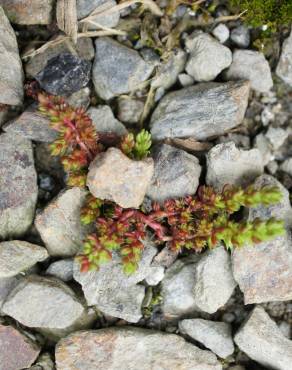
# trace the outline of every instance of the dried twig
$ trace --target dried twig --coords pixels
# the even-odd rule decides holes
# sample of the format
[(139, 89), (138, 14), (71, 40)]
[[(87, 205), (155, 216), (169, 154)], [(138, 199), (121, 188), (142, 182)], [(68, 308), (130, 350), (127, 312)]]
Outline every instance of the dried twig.
[(77, 16), (76, 4), (76, 0), (58, 0), (57, 4), (56, 13), (57, 23), (59, 28), (67, 35), (71, 37), (72, 41), (76, 44), (77, 40), (78, 25)]

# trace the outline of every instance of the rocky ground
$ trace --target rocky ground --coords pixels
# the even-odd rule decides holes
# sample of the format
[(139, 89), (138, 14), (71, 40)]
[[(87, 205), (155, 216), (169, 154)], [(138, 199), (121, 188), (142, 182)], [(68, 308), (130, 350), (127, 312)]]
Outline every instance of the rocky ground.
[[(202, 1), (193, 9), (184, 4), (171, 11), (168, 1), (120, 1), (118, 8), (115, 0), (76, 1), (46, 0), (0, 0), (0, 252), (0, 370), (30, 369), (35, 370), (145, 370), (219, 370), (292, 369), (292, 243), (290, 235), (292, 216), (289, 192), (292, 188), (292, 33), (284, 27), (264, 53), (256, 50), (257, 30), (247, 26), (229, 10), (228, 1)], [(154, 145), (149, 162), (129, 166), (114, 149), (108, 151), (100, 172), (91, 174), (102, 179), (96, 194), (106, 194), (126, 207), (136, 207), (144, 199), (145, 206), (152, 200), (158, 201), (195, 193), (199, 184), (207, 183), (220, 190), (225, 183), (245, 186), (253, 182), (259, 187), (266, 184), (277, 185), (283, 194), (283, 200), (275, 206), (252, 208), (247, 216), (251, 219), (275, 217), (285, 219), (287, 235), (253, 247), (248, 247), (229, 253), (222, 246), (199, 255), (189, 254), (176, 255), (166, 248), (158, 250), (149, 234), (139, 270), (130, 277), (124, 276), (117, 258), (96, 272), (81, 273), (79, 264), (74, 258), (88, 229), (80, 224), (79, 213), (87, 191), (76, 188), (66, 188), (61, 164), (49, 154), (48, 145), (56, 136), (47, 119), (37, 112), (36, 104), (24, 94), (24, 83), (35, 79), (47, 93), (65, 96), (72, 106), (85, 106), (98, 132), (113, 132), (119, 135), (143, 127), (151, 129)], [(122, 168), (130, 173), (130, 192), (122, 195), (112, 184), (124, 180), (111, 175)], [(92, 14), (96, 7), (99, 14)]]

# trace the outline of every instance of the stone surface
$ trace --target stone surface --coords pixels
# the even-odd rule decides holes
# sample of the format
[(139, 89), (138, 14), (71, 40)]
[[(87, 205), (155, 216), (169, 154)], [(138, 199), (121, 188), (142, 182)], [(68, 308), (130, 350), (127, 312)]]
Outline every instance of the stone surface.
[(53, 19), (53, 7), (56, 0), (41, 0), (43, 1), (35, 0), (0, 0), (0, 6), (2, 6), (10, 21), (12, 23), (23, 25), (46, 25), (51, 23)]
[(15, 34), (1, 6), (0, 7), (0, 51), (1, 49), (0, 58), (0, 89), (1, 93), (0, 98), (0, 104), (15, 105), (21, 105), (23, 98), (23, 73), (21, 60), (19, 54), (18, 46)]
[(193, 85), (195, 82), (193, 77), (185, 73), (182, 73), (178, 75), (178, 80), (182, 87), (187, 87)]
[(276, 324), (261, 307), (257, 306), (252, 312), (248, 320), (239, 330), (236, 334), (234, 339), (239, 348), (247, 354), (251, 358), (266, 367), (281, 370), (290, 370), (292, 361), (292, 341), (285, 338)]
[(269, 126), (268, 130), (266, 133), (266, 137), (269, 141), (274, 151), (278, 149), (282, 146), (289, 135), (288, 131), (282, 128), (278, 127)]
[(90, 117), (92, 120), (94, 125), (97, 132), (111, 132), (116, 134), (120, 136), (124, 135), (128, 132), (127, 131), (125, 127), (120, 121), (115, 118), (111, 109), (108, 105), (103, 105), (101, 106), (88, 108), (90, 109), (87, 112)]
[(291, 177), (292, 175), (292, 158), (289, 158), (287, 159), (281, 164), (280, 169), (285, 172), (288, 173)]
[(213, 36), (215, 36), (221, 43), (225, 43), (228, 39), (230, 35), (230, 33), (229, 29), (225, 24), (221, 23), (214, 28), (212, 32)]
[(276, 70), (276, 74), (286, 83), (291, 86), (292, 86), (292, 30), (290, 34), (290, 35), (284, 42), (282, 46), (282, 51)]
[(12, 277), (28, 269), (34, 265), (38, 262), (44, 261), (48, 256), (46, 249), (37, 245), (23, 241), (14, 240), (0, 243), (0, 278), (5, 278)]
[[(244, 298), (245, 304), (257, 303), (273, 301), (284, 301), (292, 299), (292, 243), (290, 233), (286, 235), (276, 238), (270, 241), (260, 243), (255, 246), (246, 246), (243, 248), (234, 250), (232, 257), (233, 270), (234, 276), (244, 294)], [(277, 186), (281, 191), (283, 195), (283, 199), (277, 204), (267, 207), (261, 206), (251, 209), (249, 213), (249, 219), (254, 220), (255, 218), (266, 219), (273, 217), (285, 220), (288, 228), (291, 224), (291, 209), (288, 192), (274, 177), (267, 175), (263, 175), (258, 178), (255, 183), (256, 188), (260, 188), (264, 186)]]
[(15, 276), (10, 278), (0, 278), (0, 317), (2, 313), (2, 312), (1, 308), (6, 298), (13, 289), (15, 288), (19, 281), (20, 277), (20, 274), (19, 276)]
[(57, 132), (50, 128), (49, 124), (50, 120), (38, 111), (33, 110), (29, 109), (29, 110), (23, 112), (20, 116), (13, 120), (8, 122), (3, 128), (4, 131), (13, 134), (17, 134), (27, 139), (40, 142), (50, 142), (54, 141), (57, 137)]
[(87, 185), (90, 191), (95, 197), (103, 199), (112, 200), (124, 208), (138, 208), (142, 203), (153, 173), (153, 160), (149, 158), (139, 161), (131, 160), (118, 149), (114, 148), (109, 148), (106, 152), (98, 154), (90, 165), (87, 180)]
[(70, 95), (66, 100), (69, 105), (75, 107), (82, 107), (86, 110), (89, 107), (90, 103), (90, 97), (91, 91), (89, 87), (86, 87)]
[(198, 160), (195, 156), (191, 155), (180, 149), (175, 148), (169, 145), (164, 144), (156, 147), (152, 155), (154, 162), (154, 174), (147, 190), (147, 194), (152, 200), (161, 202), (167, 199), (172, 198), (181, 197), (195, 193), (199, 184), (199, 180), (201, 172), (201, 167)]
[(138, 123), (141, 117), (144, 107), (144, 103), (140, 100), (129, 97), (120, 97), (118, 100), (118, 116), (119, 120), (125, 123), (129, 124), (133, 124)]
[(249, 80), (251, 84), (251, 88), (258, 91), (263, 93), (269, 91), (273, 86), (273, 82), (270, 67), (268, 62), (265, 58), (263, 54), (259, 52), (251, 50), (235, 50), (233, 54), (233, 60), (231, 65), (225, 73), (226, 80), (235, 80), (244, 79)]
[(222, 246), (207, 252), (201, 256), (196, 256), (175, 262), (166, 272), (165, 277), (162, 282), (163, 311), (166, 316), (171, 317), (178, 317), (198, 311), (203, 311), (209, 313), (214, 313), (228, 301), (236, 285), (232, 275), (229, 255)]
[(140, 56), (138, 52), (123, 45), (107, 37), (101, 37), (95, 40), (96, 51), (92, 74), (92, 77), (96, 92), (102, 99), (108, 100), (118, 95), (134, 91), (140, 87), (142, 83), (149, 78), (153, 70), (154, 66), (145, 62)]
[(200, 82), (205, 81), (213, 81), (221, 72), (221, 71), (229, 67), (232, 61), (232, 54), (229, 48), (223, 45), (210, 35), (206, 33), (195, 31), (186, 41), (186, 48), (189, 50), (190, 54), (186, 67), (186, 72), (193, 77), (195, 80)]
[(200, 342), (207, 348), (220, 357), (225, 358), (231, 355), (234, 351), (234, 346), (231, 333), (231, 326), (223, 322), (218, 322), (210, 321), (202, 319), (186, 319), (179, 322), (179, 329), (181, 333), (186, 334), (195, 340)]
[(49, 254), (53, 256), (73, 256), (78, 252), (82, 244), (82, 242), (88, 230), (80, 224), (80, 210), (86, 197), (86, 191), (80, 188), (75, 187), (61, 192), (45, 209), (36, 216), (35, 225), (48, 250)]
[(263, 173), (264, 167), (260, 151), (258, 149), (244, 150), (237, 149), (233, 142), (227, 142), (229, 143), (218, 144), (209, 151), (207, 155), (207, 173), (206, 180), (207, 184), (212, 186), (217, 189), (222, 189), (223, 186), (227, 184), (239, 186), (245, 186), (249, 184), (257, 177)]
[[(77, 11), (77, 15), (78, 19), (84, 18), (94, 11), (98, 12), (102, 12), (107, 10), (111, 8), (116, 5), (116, 0), (90, 0), (92, 1), (84, 0), (76, 0)], [(98, 15), (92, 19), (92, 21), (102, 26), (107, 27), (113, 28), (118, 24), (119, 20), (119, 11), (115, 11), (107, 14), (106, 13), (99, 16)], [(98, 25), (91, 23), (86, 23), (86, 26), (91, 30), (99, 29)]]
[(63, 53), (50, 59), (43, 70), (35, 76), (41, 87), (47, 92), (54, 95), (68, 96), (86, 86), (90, 79), (91, 63), (78, 57), (68, 53)]
[(232, 29), (230, 37), (232, 42), (237, 46), (240, 48), (246, 48), (249, 46), (250, 42), (250, 34), (249, 29), (245, 26), (242, 25)]
[(151, 118), (151, 132), (154, 139), (160, 139), (178, 137), (187, 137), (191, 136), (198, 140), (205, 140), (212, 137), (222, 135), (227, 131), (239, 125), (242, 121), (246, 110), (249, 92), (249, 83), (245, 81), (237, 81), (239, 82), (219, 83), (203, 83), (188, 87), (168, 94), (160, 101)]
[(254, 148), (258, 149), (259, 150), (262, 157), (263, 165), (265, 166), (273, 159), (272, 148), (271, 144), (267, 137), (262, 133), (259, 133), (254, 139)]
[(57, 261), (50, 264), (46, 271), (46, 274), (49, 275), (56, 277), (65, 282), (69, 281), (73, 279), (73, 259), (63, 259), (58, 261)]
[(51, 355), (50, 354), (45, 352), (46, 353), (43, 353), (39, 356), (35, 365), (29, 368), (29, 370), (55, 370), (55, 367), (54, 362)]
[(5, 326), (0, 324), (0, 370), (20, 370), (29, 367), (36, 359), (41, 349), (30, 339), (24, 335), (12, 326)]
[(148, 370), (160, 369), (199, 370), (222, 370), (222, 366), (210, 351), (204, 351), (193, 345), (184, 341), (184, 339), (176, 335), (170, 334), (144, 329), (125, 327), (127, 328), (112, 328), (94, 331), (88, 331), (75, 333), (61, 340), (58, 344), (56, 350), (56, 360), (57, 370), (127, 370), (131, 369)]
[(141, 309), (142, 302), (145, 294), (145, 288), (137, 284), (152, 274), (154, 267), (151, 267), (152, 260), (157, 251), (150, 241), (146, 241), (144, 251), (137, 271), (132, 275), (128, 276), (123, 272), (120, 257), (114, 252), (112, 261), (102, 266), (99, 271), (93, 271), (85, 273), (80, 272), (80, 265), (78, 261), (75, 261), (74, 268), (74, 279), (81, 284), (88, 306), (95, 306), (104, 313), (108, 315), (121, 318), (130, 322), (138, 322), (142, 316)]
[(32, 145), (31, 142), (13, 133), (0, 134), (0, 146), (1, 150), (0, 161), (0, 238), (5, 239), (9, 237), (14, 237), (23, 235), (28, 229), (33, 221), (35, 208), (37, 197), (37, 178), (34, 166)]

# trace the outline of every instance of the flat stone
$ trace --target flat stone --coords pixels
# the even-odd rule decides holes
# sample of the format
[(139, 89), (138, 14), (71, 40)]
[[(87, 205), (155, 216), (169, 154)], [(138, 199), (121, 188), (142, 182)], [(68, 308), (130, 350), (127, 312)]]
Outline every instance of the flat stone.
[(38, 111), (27, 110), (23, 112), (20, 116), (13, 120), (8, 122), (3, 128), (4, 131), (13, 134), (17, 134), (27, 139), (39, 142), (46, 142), (48, 143), (54, 141), (57, 137), (57, 132), (50, 127), (50, 120)]
[(80, 188), (75, 187), (61, 192), (45, 209), (36, 216), (35, 225), (50, 255), (55, 256), (61, 256), (66, 257), (75, 255), (79, 250), (82, 244), (84, 238), (88, 232), (87, 228), (82, 226), (80, 222), (80, 211), (85, 199), (86, 191)]
[(64, 259), (51, 263), (49, 267), (48, 267), (46, 271), (46, 275), (50, 275), (60, 279), (61, 280), (65, 282), (69, 281), (73, 279), (73, 259), (69, 258), (71, 259)]
[(87, 179), (87, 185), (91, 193), (97, 198), (111, 200), (115, 202), (124, 208), (138, 208), (142, 203), (153, 173), (153, 161), (150, 157), (140, 161), (131, 160), (118, 149), (114, 148), (109, 148), (106, 152), (98, 154), (92, 162), (91, 162)]
[(212, 32), (213, 36), (215, 36), (220, 42), (221, 43), (225, 43), (228, 39), (230, 35), (230, 33), (229, 29), (225, 24), (221, 23), (214, 28)]
[(264, 93), (269, 91), (273, 86), (273, 82), (270, 67), (268, 62), (265, 58), (263, 54), (259, 52), (251, 50), (235, 50), (233, 54), (233, 60), (231, 65), (225, 73), (225, 78), (228, 80), (237, 80), (242, 79), (249, 80), (251, 84), (251, 88), (260, 92)]
[[(117, 4), (115, 0), (90, 0), (92, 1), (84, 0), (76, 0), (77, 12), (77, 16), (78, 20), (86, 17), (94, 11), (98, 12), (102, 12), (113, 7)], [(120, 16), (119, 11), (115, 11), (107, 14), (98, 15), (92, 19), (92, 21), (102, 26), (112, 28), (118, 25)], [(88, 22), (86, 25), (89, 30), (95, 30), (100, 28), (96, 25)]]
[(13, 133), (0, 134), (0, 145), (1, 149), (0, 164), (0, 238), (4, 239), (23, 235), (29, 228), (33, 221), (38, 190), (37, 187), (37, 176), (34, 166), (33, 151), (31, 142)]
[[(0, 88), (1, 92), (0, 99), (0, 104), (15, 105), (21, 105), (23, 98), (23, 73), (21, 60), (19, 54), (18, 46), (15, 34), (4, 11), (0, 5), (0, 51), (1, 49), (0, 58)], [(9, 0), (6, 2), (10, 4)]]
[(179, 322), (179, 329), (182, 334), (186, 334), (196, 341), (198, 341), (217, 355), (222, 358), (225, 358), (231, 355), (234, 351), (234, 346), (231, 333), (231, 326), (223, 322), (219, 322), (211, 321), (200, 319), (186, 319)]
[(57, 370), (113, 370), (117, 369), (122, 370), (137, 369), (141, 370), (168, 369), (193, 370), (222, 370), (222, 366), (217, 359), (216, 356), (209, 351), (204, 351), (189, 343), (179, 336), (151, 330), (131, 327), (123, 328), (111, 328), (94, 331), (88, 331), (75, 333), (61, 340), (56, 347), (56, 362)]
[(221, 72), (221, 71), (229, 67), (232, 61), (232, 53), (229, 48), (223, 45), (214, 38), (208, 34), (200, 31), (194, 31), (186, 40), (186, 48), (189, 50), (190, 54), (186, 67), (186, 72), (193, 77), (195, 80), (200, 82), (205, 81), (213, 81)]
[(94, 125), (97, 132), (111, 132), (116, 134), (120, 136), (124, 135), (128, 132), (127, 131), (125, 127), (120, 121), (115, 118), (111, 109), (108, 105), (101, 105), (97, 107), (91, 107), (87, 112), (88, 116), (89, 115), (92, 120)]
[(207, 173), (206, 180), (207, 184), (212, 186), (216, 189), (221, 190), (225, 184), (240, 186), (246, 186), (252, 182), (257, 177), (263, 173), (264, 167), (262, 157), (260, 152), (258, 149), (244, 150), (237, 149), (233, 142), (227, 142), (229, 143), (218, 144), (209, 151), (207, 155)]
[(281, 370), (290, 370), (292, 361), (292, 341), (285, 338), (276, 324), (261, 307), (257, 306), (252, 312), (249, 318), (239, 330), (236, 334), (234, 339), (239, 348), (255, 361), (266, 367)]
[(23, 241), (13, 240), (15, 241), (8, 241), (0, 243), (0, 278), (5, 278), (12, 277), (28, 269), (34, 265), (38, 262), (44, 261), (48, 256), (46, 249), (37, 245)]
[(206, 83), (202, 83), (169, 93), (160, 101), (151, 118), (151, 132), (154, 139), (158, 140), (168, 138), (182, 137), (187, 137), (191, 136), (198, 140), (204, 140), (221, 135), (233, 128), (237, 126), (242, 122), (247, 106), (249, 91), (249, 83), (245, 81), (237, 81), (239, 82), (217, 83), (212, 82)]
[(5, 326), (0, 324), (0, 370), (20, 370), (28, 367), (33, 364), (38, 356), (40, 349), (37, 344), (13, 327), (11, 326)]
[[(292, 246), (291, 235), (287, 231), (287, 235), (278, 237), (270, 241), (260, 243), (255, 246), (246, 246), (243, 248), (235, 249), (232, 255), (233, 272), (235, 280), (237, 281), (241, 290), (244, 294), (244, 298), (245, 304), (257, 303), (273, 301), (286, 301), (292, 299)], [(285, 220), (288, 228), (291, 224), (291, 208), (289, 198), (289, 193), (274, 177), (267, 175), (263, 175), (258, 178), (255, 183), (256, 188), (260, 188), (264, 186), (277, 186), (283, 194), (283, 199), (278, 203), (268, 207), (260, 206), (249, 210), (249, 220), (254, 220), (255, 218), (266, 219), (273, 217)]]
[(191, 155), (180, 149), (178, 149), (169, 145), (164, 144), (156, 147), (152, 154), (154, 161), (154, 174), (147, 190), (147, 196), (151, 198), (152, 200), (160, 202), (170, 198), (175, 198), (182, 197), (186, 195), (190, 195), (195, 193), (199, 184), (199, 180), (201, 172), (201, 167), (198, 160), (195, 156)]
[(129, 124), (133, 124), (138, 123), (142, 115), (142, 114), (144, 107), (144, 103), (140, 100), (129, 97), (125, 97), (121, 96), (118, 100), (118, 116), (119, 120), (125, 123)]
[(123, 45), (107, 37), (100, 37), (95, 40), (96, 52), (92, 73), (92, 77), (96, 92), (101, 98), (107, 100), (119, 95), (134, 91), (141, 87), (142, 83), (149, 78), (154, 68), (154, 66), (145, 62), (140, 56), (138, 52)]
[(292, 32), (291, 32), (289, 37), (284, 40), (282, 47), (282, 51), (276, 70), (276, 74), (286, 83), (291, 86), (292, 86)]
[(35, 0), (0, 0), (0, 6), (2, 6), (10, 21), (12, 23), (23, 25), (46, 25), (51, 23), (53, 19), (53, 7), (56, 0), (41, 0), (43, 1)]

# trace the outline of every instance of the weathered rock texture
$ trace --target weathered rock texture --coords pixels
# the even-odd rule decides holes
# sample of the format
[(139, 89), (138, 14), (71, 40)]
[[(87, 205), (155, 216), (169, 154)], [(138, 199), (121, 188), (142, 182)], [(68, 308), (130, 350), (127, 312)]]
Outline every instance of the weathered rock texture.
[(116, 134), (120, 136), (124, 135), (128, 132), (127, 131), (125, 127), (120, 121), (115, 118), (111, 109), (108, 105), (101, 105), (97, 107), (93, 107), (89, 108), (87, 112), (88, 114), (92, 120), (94, 125), (97, 132), (111, 132)]
[[(103, 13), (102, 12), (115, 6), (117, 1), (113, 0), (90, 0), (92, 1), (84, 0), (76, 0), (77, 10), (77, 16), (79, 20), (86, 17), (94, 11)], [(104, 14), (98, 15), (92, 19), (92, 21), (102, 26), (109, 27), (114, 27), (118, 24), (119, 20), (119, 11), (111, 11)], [(89, 30), (99, 29), (98, 26), (92, 23), (86, 23)]]
[(276, 74), (285, 82), (290, 85), (292, 85), (292, 30), (290, 34), (290, 35), (284, 42), (282, 47), (282, 51), (279, 62), (276, 69)]

